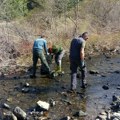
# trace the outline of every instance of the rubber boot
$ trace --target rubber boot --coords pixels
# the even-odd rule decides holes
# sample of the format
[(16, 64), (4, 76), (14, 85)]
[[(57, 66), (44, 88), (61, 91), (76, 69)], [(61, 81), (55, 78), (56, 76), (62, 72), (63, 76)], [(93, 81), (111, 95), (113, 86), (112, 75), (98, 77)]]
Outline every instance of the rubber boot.
[(61, 64), (61, 60), (59, 60), (56, 70), (57, 73), (61, 73), (62, 71)]

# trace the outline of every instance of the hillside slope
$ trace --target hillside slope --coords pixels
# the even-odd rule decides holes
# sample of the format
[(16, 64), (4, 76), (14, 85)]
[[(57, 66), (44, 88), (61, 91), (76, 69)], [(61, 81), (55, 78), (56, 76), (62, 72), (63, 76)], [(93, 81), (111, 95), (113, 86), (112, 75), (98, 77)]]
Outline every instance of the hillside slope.
[(16, 59), (21, 56), (31, 54), (32, 45), (34, 40), (38, 34), (43, 33), (47, 34), (47, 41), (54, 41), (54, 43), (61, 45), (67, 50), (69, 50), (69, 46), (70, 42), (73, 37), (78, 35), (85, 31), (89, 31), (90, 37), (86, 49), (86, 53), (90, 55), (98, 54), (106, 52), (106, 51), (110, 53), (113, 52), (119, 52), (120, 48), (120, 23), (119, 25), (120, 19), (120, 13), (119, 15), (120, 7), (120, 0), (90, 0), (92, 1), (86, 0), (15, 0), (17, 1), (11, 0), (7, 1), (0, 1), (1, 3), (0, 20), (1, 18), (0, 27), (0, 45), (1, 53), (0, 51), (1, 56), (0, 61), (1, 63), (7, 60), (12, 59)]

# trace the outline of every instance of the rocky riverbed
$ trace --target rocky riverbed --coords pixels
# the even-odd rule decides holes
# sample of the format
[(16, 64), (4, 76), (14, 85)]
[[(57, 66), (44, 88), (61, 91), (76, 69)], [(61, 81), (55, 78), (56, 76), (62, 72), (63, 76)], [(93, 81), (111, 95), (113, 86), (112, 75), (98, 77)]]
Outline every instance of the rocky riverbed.
[(29, 77), (31, 69), (26, 67), (21, 68), (18, 66), (14, 66), (15, 70), (17, 69), (21, 69), (21, 72), (11, 72), (11, 74), (5, 73), (5, 69), (3, 72), (1, 69), (0, 85), (0, 89), (1, 93), (0, 98), (0, 120), (22, 120), (26, 119), (31, 120), (74, 120), (105, 120), (109, 119), (118, 120), (120, 119), (120, 112), (119, 114), (120, 106), (120, 98), (119, 100), (120, 92), (120, 55), (107, 57), (103, 55), (92, 58), (90, 57), (86, 62), (88, 72), (87, 75), (88, 86), (85, 90), (80, 88), (80, 81), (78, 77), (78, 84), (77, 93), (71, 93), (68, 91), (70, 87), (70, 78), (69, 61), (64, 58), (63, 64), (63, 68), (66, 73), (62, 76), (57, 77), (54, 79), (50, 79), (45, 76), (41, 76), (38, 67), (37, 76), (36, 80)]

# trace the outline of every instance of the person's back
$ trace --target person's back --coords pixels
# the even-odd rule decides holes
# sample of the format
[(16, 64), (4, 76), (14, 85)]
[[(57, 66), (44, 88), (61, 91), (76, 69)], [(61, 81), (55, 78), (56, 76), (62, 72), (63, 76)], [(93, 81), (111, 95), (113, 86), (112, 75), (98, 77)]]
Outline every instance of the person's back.
[(45, 36), (41, 36), (35, 40), (33, 46), (33, 75), (32, 73), (31, 78), (37, 77), (35, 76), (36, 72), (36, 67), (38, 59), (39, 57), (41, 61), (41, 65), (42, 64), (47, 68), (45, 69), (49, 72), (47, 73), (50, 73), (50, 68), (45, 57), (43, 50), (43, 48), (48, 56), (47, 43), (47, 41), (42, 37), (46, 37)]
[(86, 40), (88, 39), (88, 33), (86, 32), (85, 31), (82, 35), (77, 38), (75, 38), (71, 41), (70, 52), (70, 62), (71, 78), (71, 90), (73, 91), (77, 89), (77, 80), (76, 75), (77, 77), (77, 70), (79, 66), (81, 73), (81, 80), (82, 86), (80, 87), (85, 88), (87, 84), (86, 85), (86, 81), (85, 79), (86, 75), (85, 72), (86, 74), (86, 69), (84, 61), (84, 57), (85, 53), (84, 52)]
[(46, 40), (42, 38), (39, 38), (34, 41), (33, 49), (36, 49), (43, 50), (44, 47), (46, 43)]
[(77, 38), (74, 38), (71, 43), (70, 50), (70, 59), (80, 59), (80, 51), (83, 46), (84, 48), (85, 43), (85, 40), (81, 37)]

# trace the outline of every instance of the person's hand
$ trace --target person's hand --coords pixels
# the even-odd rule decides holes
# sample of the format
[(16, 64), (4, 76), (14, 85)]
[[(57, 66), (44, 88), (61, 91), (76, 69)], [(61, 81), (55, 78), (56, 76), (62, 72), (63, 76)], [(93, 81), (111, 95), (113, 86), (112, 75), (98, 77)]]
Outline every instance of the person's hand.
[(51, 54), (47, 52), (47, 55)]

